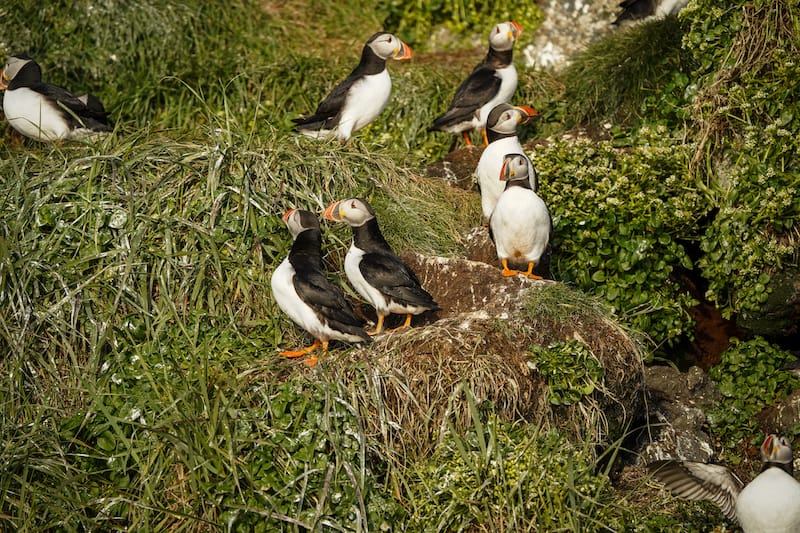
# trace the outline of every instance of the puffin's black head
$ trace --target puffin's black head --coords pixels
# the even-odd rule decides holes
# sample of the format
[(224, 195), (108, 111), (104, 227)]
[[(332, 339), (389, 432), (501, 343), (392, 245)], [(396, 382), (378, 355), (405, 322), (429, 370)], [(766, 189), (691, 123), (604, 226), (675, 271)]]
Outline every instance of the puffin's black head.
[(284, 214), (282, 219), (287, 226), (293, 238), (295, 238), (304, 231), (312, 229), (320, 230), (319, 220), (315, 214), (307, 210), (295, 209), (289, 209)]
[(387, 32), (379, 32), (370, 37), (365, 46), (363, 51), (371, 50), (375, 55), (384, 60), (390, 59), (401, 60), (410, 59), (413, 54), (412, 49), (404, 42), (392, 34)]
[(352, 198), (331, 203), (325, 210), (323, 216), (325, 219), (338, 222), (344, 221), (354, 227), (361, 226), (368, 221), (375, 218), (375, 213), (367, 201), (360, 198)]
[(538, 114), (536, 110), (528, 106), (514, 106), (507, 103), (502, 103), (495, 106), (490, 112), (487, 118), (486, 127), (490, 130), (502, 134), (511, 134), (515, 132), (518, 124), (526, 122)]
[(29, 86), (36, 83), (40, 83), (42, 78), (41, 69), (39, 65), (29, 56), (25, 54), (20, 54), (9, 57), (0, 76), (0, 90), (4, 90), (10, 88)]

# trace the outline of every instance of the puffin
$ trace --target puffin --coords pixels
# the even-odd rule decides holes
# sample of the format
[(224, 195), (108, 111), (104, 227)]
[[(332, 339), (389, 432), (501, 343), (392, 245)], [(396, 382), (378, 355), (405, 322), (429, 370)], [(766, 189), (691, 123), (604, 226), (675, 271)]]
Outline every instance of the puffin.
[[(516, 132), (518, 125), (527, 121), (537, 115), (536, 110), (528, 106), (516, 106), (506, 103), (501, 103), (494, 107), (488, 115), (486, 126), (488, 145), (483, 151), (476, 167), (475, 175), (480, 191), (484, 225), (488, 221), (500, 195), (505, 187), (505, 183), (498, 179), (505, 155), (513, 153), (523, 154), (524, 152)], [(535, 193), (538, 188), (537, 174), (532, 164), (528, 159), (528, 173), (532, 189)]]
[(358, 66), (320, 103), (313, 115), (292, 119), (295, 124), (294, 130), (314, 138), (326, 139), (335, 138), (345, 144), (352, 134), (369, 124), (381, 113), (388, 103), (391, 94), (392, 82), (386, 66), (387, 59), (406, 60), (411, 59), (413, 52), (409, 46), (391, 33), (377, 32), (364, 45)]
[[(520, 274), (531, 279), (543, 279), (532, 272), (546, 251), (551, 238), (552, 228), (552, 219), (545, 203), (532, 188), (529, 173), (529, 161), (525, 155), (517, 154), (505, 154), (498, 179), (505, 182), (505, 189), (499, 197), (489, 222), (489, 233), (496, 247), (497, 256), (501, 263), (503, 276), (508, 277)], [(509, 263), (513, 266), (527, 265), (527, 270), (523, 271), (510, 268)]]
[(382, 235), (375, 213), (367, 201), (361, 198), (352, 198), (333, 202), (324, 210), (323, 218), (336, 222), (346, 222), (352, 227), (353, 241), (345, 257), (344, 268), (347, 277), (357, 292), (375, 308), (378, 318), (375, 330), (368, 332), (372, 336), (383, 332), (385, 318), (393, 313), (406, 315), (405, 321), (400, 327), (386, 331), (389, 333), (410, 328), (412, 316), (428, 311), (436, 311), (441, 309), (431, 295), (423, 289), (417, 275), (395, 253)]
[[(271, 289), (278, 306), (294, 322), (313, 336), (313, 345), (294, 351), (283, 351), (279, 355), (290, 358), (301, 357), (311, 353), (321, 346), (323, 355), (327, 350), (330, 339), (355, 343), (368, 343), (371, 339), (363, 328), (364, 322), (359, 319), (339, 286), (329, 281), (324, 272), (321, 256), (321, 231), (318, 217), (310, 211), (298, 209), (288, 209), (282, 218), (294, 240), (289, 254), (274, 271), (271, 278)], [(304, 361), (309, 367), (314, 367), (318, 360), (316, 356), (311, 356)]]
[(673, 14), (677, 14), (688, 2), (688, 0), (624, 0), (618, 5), (622, 10), (612, 24), (616, 26), (620, 26), (627, 21), (634, 21), (643, 19), (654, 16), (663, 16)]
[(16, 131), (29, 138), (42, 141), (78, 140), (112, 131), (112, 127), (105, 108), (97, 97), (91, 94), (74, 95), (60, 87), (42, 82), (42, 72), (40, 66), (29, 56), (21, 54), (9, 58), (0, 76), (0, 89), (5, 91), (3, 99), (3, 110), (9, 123)]
[[(470, 132), (477, 129), (483, 130), (489, 113), (499, 103), (509, 102), (517, 88), (518, 76), (513, 61), (513, 47), (522, 32), (522, 26), (514, 20), (495, 24), (489, 35), (489, 49), (487, 55), (472, 71), (457, 89), (448, 110), (442, 115), (435, 119), (428, 131), (439, 131), (462, 135), (467, 145), (471, 146)], [(484, 132), (484, 144), (488, 143)]]
[(667, 460), (656, 461), (648, 464), (648, 470), (675, 495), (692, 500), (707, 500), (716, 503), (727, 518), (738, 522), (745, 533), (787, 533), (800, 531), (800, 483), (793, 477), (792, 450), (788, 439), (769, 433), (760, 447), (760, 455), (763, 465), (759, 475), (746, 485), (726, 466), (687, 461)]

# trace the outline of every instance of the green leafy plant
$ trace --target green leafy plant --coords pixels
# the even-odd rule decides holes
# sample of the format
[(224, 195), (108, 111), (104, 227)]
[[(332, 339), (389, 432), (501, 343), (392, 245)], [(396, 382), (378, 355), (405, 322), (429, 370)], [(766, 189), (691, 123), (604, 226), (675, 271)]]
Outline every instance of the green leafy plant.
[(800, 380), (790, 372), (780, 369), (795, 358), (792, 354), (773, 345), (760, 336), (748, 341), (731, 340), (731, 345), (722, 355), (720, 363), (710, 370), (710, 377), (717, 385), (724, 399), (708, 416), (715, 433), (732, 448), (743, 439), (754, 440), (760, 439), (756, 416), (760, 411), (781, 399), (800, 386)]
[(599, 361), (594, 357), (586, 344), (578, 340), (572, 340), (555, 342), (545, 347), (537, 345), (531, 346), (532, 364), (536, 370), (546, 379), (548, 386), (548, 399), (551, 404), (558, 405), (570, 405), (579, 401), (584, 396), (592, 394), (602, 383), (604, 370)]
[(776, 272), (797, 261), (799, 247), (796, 230), (800, 217), (800, 89), (796, 83), (800, 70), (797, 30), (800, 19), (796, 4), (787, 0), (772, 2), (746, 2), (742, 0), (724, 4), (705, 0), (690, 3), (680, 16), (690, 24), (690, 30), (684, 37), (684, 47), (692, 53), (698, 66), (693, 76), (697, 86), (691, 129), (696, 142), (693, 157), (697, 178), (707, 189), (718, 210), (699, 242), (704, 254), (697, 263), (708, 282), (707, 298), (715, 303), (726, 317), (744, 313), (759, 313), (775, 287), (771, 281)]
[(609, 480), (605, 475), (593, 473), (594, 455), (589, 447), (576, 446), (556, 432), (543, 432), (530, 425), (502, 422), (490, 413), (485, 421), (472, 402), (473, 427), (463, 435), (450, 431), (430, 458), (414, 468), (414, 474), (408, 481), (415, 509), (408, 523), (410, 531), (462, 531), (474, 528), (496, 531), (533, 531), (544, 528), (556, 530), (589, 531), (618, 530), (623, 522), (624, 511), (612, 503)]
[(683, 241), (696, 231), (696, 222), (708, 209), (701, 192), (689, 184), (686, 173), (687, 149), (679, 142), (656, 138), (667, 132), (664, 128), (639, 130), (633, 145), (625, 149), (616, 148), (611, 142), (598, 142), (582, 139), (552, 143), (536, 150), (533, 159), (540, 176), (540, 194), (548, 204), (554, 221), (553, 243), (553, 267), (555, 279), (574, 282), (579, 288), (596, 294), (611, 305), (632, 327), (669, 346), (693, 336), (693, 323), (687, 309), (697, 302), (679, 282), (682, 269), (690, 270), (693, 265)]

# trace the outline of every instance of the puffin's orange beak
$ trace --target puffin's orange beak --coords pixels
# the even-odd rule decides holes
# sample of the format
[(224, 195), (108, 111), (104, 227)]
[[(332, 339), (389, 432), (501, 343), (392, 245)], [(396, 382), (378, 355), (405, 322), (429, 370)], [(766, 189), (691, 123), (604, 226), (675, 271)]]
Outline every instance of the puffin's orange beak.
[(766, 438), (761, 447), (761, 451), (764, 457), (768, 457), (772, 454), (774, 441), (776, 436), (773, 434), (769, 434)]
[(510, 169), (508, 167), (510, 161), (511, 160), (507, 159), (503, 161), (503, 163), (501, 167), (500, 175), (499, 177), (500, 181), (507, 181), (508, 178), (513, 171)]
[(523, 117), (523, 122), (529, 120), (534, 117), (538, 116), (538, 112), (534, 108), (527, 106), (521, 105), (523, 106), (517, 106), (515, 107), (524, 113), (525, 117)]
[(324, 219), (337, 222), (341, 220), (338, 213), (340, 201), (334, 201), (324, 210), (323, 215)]
[(294, 208), (287, 210), (282, 217), (282, 221), (285, 223), (286, 223), (289, 217), (296, 209), (292, 209)]
[(7, 76), (5, 71), (4, 69), (0, 75), (0, 90), (5, 90), (10, 82), (10, 81)]
[(400, 46), (395, 53), (394, 58), (396, 60), (406, 60), (412, 58), (413, 52), (410, 46), (404, 42), (402, 40), (398, 39)]
[(513, 36), (515, 39), (519, 37), (523, 30), (522, 26), (517, 22), (515, 21), (509, 21), (512, 26), (514, 31)]

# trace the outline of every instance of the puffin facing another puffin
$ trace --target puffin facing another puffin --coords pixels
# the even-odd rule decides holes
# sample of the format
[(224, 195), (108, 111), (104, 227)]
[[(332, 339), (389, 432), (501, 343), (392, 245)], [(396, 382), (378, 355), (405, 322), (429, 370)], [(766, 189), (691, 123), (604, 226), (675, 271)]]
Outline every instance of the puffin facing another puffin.
[(313, 115), (307, 117), (293, 119), (296, 131), (315, 138), (336, 138), (343, 143), (348, 141), (352, 134), (366, 126), (378, 116), (386, 106), (391, 94), (392, 82), (386, 67), (387, 59), (406, 60), (412, 57), (412, 48), (395, 36), (386, 32), (378, 32), (369, 39), (363, 48), (359, 64), (319, 105)]
[[(502, 103), (494, 107), (488, 115), (486, 126), (488, 144), (481, 154), (475, 172), (481, 196), (481, 201), (484, 223), (488, 223), (498, 199), (505, 188), (505, 183), (498, 179), (506, 155), (514, 153), (525, 154), (516, 132), (519, 124), (526, 122), (538, 114), (535, 109), (527, 106), (513, 106), (507, 103)], [(531, 181), (531, 188), (535, 193), (538, 188), (537, 174), (532, 164), (528, 159), (528, 175)]]
[(746, 486), (733, 472), (724, 466), (687, 461), (663, 460), (648, 464), (648, 470), (675, 495), (692, 500), (707, 500), (716, 503), (727, 518), (737, 520), (745, 533), (795, 533), (800, 531), (800, 483), (793, 477), (792, 450), (790, 444), (786, 438), (770, 434), (765, 439), (759, 451), (763, 465), (761, 473)]
[(363, 297), (375, 308), (378, 319), (375, 329), (369, 335), (375, 335), (383, 331), (385, 317), (392, 313), (406, 314), (406, 319), (403, 325), (388, 332), (399, 331), (410, 327), (412, 315), (420, 314), (426, 311), (435, 311), (441, 309), (431, 295), (423, 289), (416, 275), (394, 252), (383, 236), (373, 210), (366, 200), (355, 198), (332, 202), (326, 209), (323, 215), (325, 219), (337, 222), (345, 221), (351, 226), (353, 233), (353, 242), (345, 257), (344, 270), (350, 282), (359, 294)]
[[(314, 344), (296, 351), (284, 351), (279, 355), (292, 358), (309, 354), (321, 346), (323, 353), (327, 351), (329, 340), (352, 342), (368, 342), (372, 339), (363, 329), (363, 323), (355, 314), (340, 287), (330, 282), (325, 275), (321, 257), (321, 230), (317, 216), (306, 210), (289, 209), (282, 217), (294, 239), (290, 253), (273, 272), (271, 279), (272, 292), (279, 307), (296, 323), (314, 337)], [(316, 365), (318, 357), (312, 356), (304, 361), (311, 367)]]
[[(552, 231), (552, 220), (545, 202), (533, 191), (528, 173), (529, 160), (522, 154), (508, 154), (504, 157), (499, 179), (506, 182), (505, 189), (499, 198), (489, 221), (490, 236), (495, 244), (498, 258), (501, 262), (503, 268), (502, 275), (507, 277), (520, 274), (532, 279), (543, 279), (532, 271), (547, 249)], [(515, 266), (527, 263), (527, 270), (523, 272), (509, 267), (509, 263)]]
[[(478, 64), (457, 89), (448, 110), (434, 121), (428, 131), (439, 131), (462, 135), (467, 145), (472, 145), (469, 133), (476, 129), (485, 129), (488, 114), (497, 104), (509, 102), (517, 88), (518, 76), (513, 61), (513, 47), (522, 32), (522, 26), (513, 20), (494, 25), (489, 36), (489, 50), (484, 60)], [(488, 143), (484, 130), (484, 144)]]
[(112, 131), (107, 112), (98, 98), (91, 94), (76, 96), (57, 86), (43, 83), (41, 68), (32, 58), (26, 55), (17, 55), (9, 58), (0, 76), (0, 90), (5, 90), (3, 101), (3, 110), (10, 125), (22, 135), (38, 141), (55, 141), (67, 139), (84, 139), (91, 136)]

